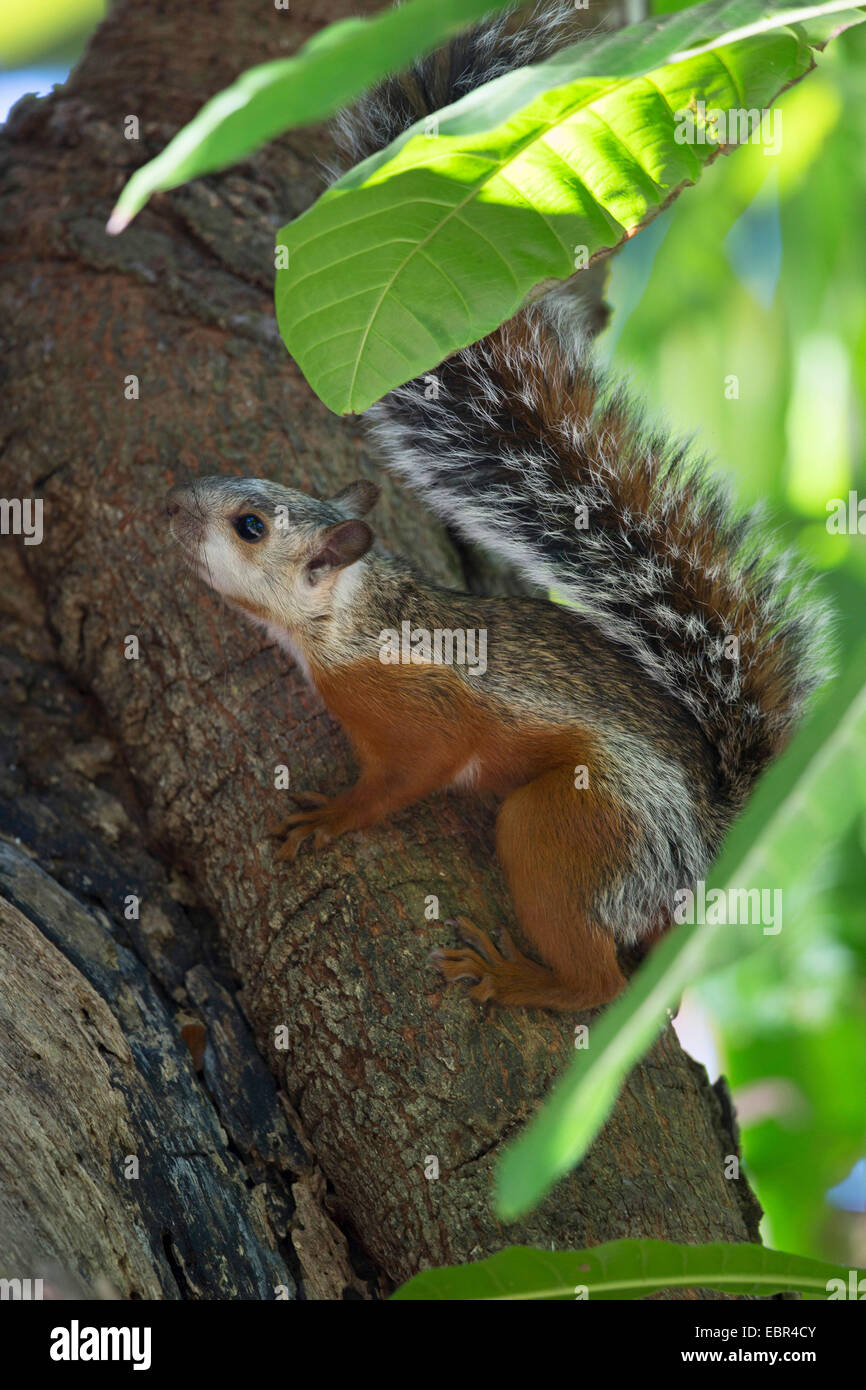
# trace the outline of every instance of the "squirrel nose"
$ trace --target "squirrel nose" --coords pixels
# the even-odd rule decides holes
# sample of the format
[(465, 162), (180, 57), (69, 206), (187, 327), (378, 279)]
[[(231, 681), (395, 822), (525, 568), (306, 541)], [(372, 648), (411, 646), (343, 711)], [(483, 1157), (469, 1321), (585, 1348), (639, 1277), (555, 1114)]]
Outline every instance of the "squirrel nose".
[(189, 489), (182, 485), (178, 485), (171, 488), (167, 495), (166, 502), (166, 512), (169, 518), (176, 516), (183, 508), (184, 500), (188, 498), (189, 494)]

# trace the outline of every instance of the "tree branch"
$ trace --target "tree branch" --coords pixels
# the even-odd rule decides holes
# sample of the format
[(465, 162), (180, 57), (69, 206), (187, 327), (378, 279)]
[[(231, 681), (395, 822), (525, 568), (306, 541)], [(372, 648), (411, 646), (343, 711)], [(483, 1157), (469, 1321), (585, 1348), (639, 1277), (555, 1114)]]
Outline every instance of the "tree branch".
[[(290, 766), (292, 786), (334, 792), (353, 777), (345, 739), (286, 656), (267, 644), (213, 595), (184, 582), (162, 513), (166, 489), (192, 472), (265, 475), (324, 496), (360, 473), (381, 478), (357, 423), (331, 417), (313, 397), (277, 339), (270, 290), (274, 230), (318, 193), (323, 132), (296, 131), (248, 164), (157, 199), (118, 241), (105, 238), (103, 227), (120, 185), (211, 94), (243, 68), (298, 45), (313, 27), (352, 11), (344, 0), (289, 13), (235, 0), (220, 0), (206, 9), (153, 0), (119, 3), (66, 90), (18, 109), (2, 137), (9, 194), (2, 214), (10, 415), (0, 480), (6, 496), (44, 496), (46, 537), (41, 545), (21, 548), (42, 597), (65, 672), (97, 699), (145, 812), (151, 855), (184, 872), (212, 914), (240, 983), (240, 1000), (266, 1062), (301, 1123), (330, 1191), (329, 1216), (343, 1225), (355, 1260), (399, 1282), (426, 1265), (476, 1258), (513, 1242), (580, 1246), (630, 1234), (694, 1241), (756, 1238), (755, 1222), (724, 1177), (718, 1101), (669, 1028), (629, 1078), (613, 1117), (577, 1173), (560, 1183), (542, 1207), (508, 1229), (495, 1219), (490, 1204), (491, 1172), (502, 1143), (529, 1117), (571, 1054), (573, 1022), (525, 1010), (484, 1015), (463, 994), (445, 990), (426, 964), (430, 948), (451, 942), (444, 920), (458, 910), (491, 930), (513, 917), (494, 861), (491, 803), (440, 796), (365, 835), (348, 836), (318, 856), (279, 866), (266, 831), (285, 806), (273, 779), (279, 764)], [(418, 558), (438, 582), (461, 583), (461, 562), (443, 531), (419, 503), (385, 479), (379, 534), (388, 547)], [(102, 1182), (120, 1191), (108, 1171), (163, 1127), (170, 1136), (170, 1116), (131, 1107), (135, 1134), (109, 1128), (103, 1137)], [(233, 1056), (239, 1023), (234, 1020), (210, 1055), (210, 1085), (221, 1111), (227, 1096), (263, 1083)], [(178, 1004), (206, 1012), (209, 1038), (230, 1005), (190, 959), (171, 986)], [(186, 1284), (166, 1270), (153, 1239), (138, 1285), (164, 1293), (228, 1297), (180, 1262)], [(40, 1227), (33, 1237), (40, 1253), (86, 1270), (76, 1226), (66, 1238), (56, 1222)], [(17, 905), (15, 933), (39, 928), (69, 963), (74, 948), (64, 926)], [(301, 1166), (299, 1140), (281, 1130), (265, 1157), (272, 1168)], [(229, 1162), (215, 1139), (204, 1147), (191, 1132), (210, 1133), (200, 1104), (189, 1131), (211, 1172)], [(146, 932), (129, 933), (139, 967), (158, 974), (159, 950)], [(97, 894), (102, 910), (123, 921), (122, 884), (108, 879)], [(82, 1044), (74, 1065), (93, 1080), (96, 1106), (99, 1049)], [(134, 1051), (120, 1000), (105, 992), (109, 1010)], [(123, 117), (141, 117), (142, 143), (123, 139)], [(42, 1059), (42, 1073), (61, 1083), (57, 1055)], [(214, 1233), (190, 1231), (191, 1246), (220, 1244)], [(143, 911), (159, 906), (156, 888), (144, 886)], [(160, 1221), (154, 1211), (137, 1211), (153, 1236)], [(138, 400), (125, 399), (124, 383), (134, 373)], [(436, 1156), (441, 1176), (425, 1177), (427, 1156)], [(126, 659), (125, 639), (138, 638), (138, 659)], [(427, 921), (425, 904), (436, 896), (439, 920)], [(112, 1271), (128, 1297), (133, 1277)], [(118, 1204), (118, 1228), (133, 1212)]]

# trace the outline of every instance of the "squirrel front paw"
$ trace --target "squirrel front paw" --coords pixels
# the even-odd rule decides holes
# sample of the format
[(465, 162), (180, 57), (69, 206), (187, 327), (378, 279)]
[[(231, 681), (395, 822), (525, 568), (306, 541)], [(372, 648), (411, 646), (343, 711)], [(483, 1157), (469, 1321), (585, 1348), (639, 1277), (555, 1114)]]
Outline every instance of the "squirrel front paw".
[(268, 833), (271, 837), (284, 839), (275, 856), (278, 861), (290, 861), (294, 859), (302, 842), (312, 836), (315, 851), (324, 848), (337, 832), (328, 823), (330, 815), (330, 798), (320, 793), (311, 791), (298, 791), (291, 793), (293, 799), (304, 808), (286, 817)]

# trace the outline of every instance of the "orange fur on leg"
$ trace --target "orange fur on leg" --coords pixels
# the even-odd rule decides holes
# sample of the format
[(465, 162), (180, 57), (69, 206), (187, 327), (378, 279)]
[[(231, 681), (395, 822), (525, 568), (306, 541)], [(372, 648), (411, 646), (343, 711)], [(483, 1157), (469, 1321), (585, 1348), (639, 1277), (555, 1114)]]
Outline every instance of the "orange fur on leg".
[(565, 766), (548, 771), (507, 796), (497, 821), (497, 846), (520, 923), (546, 964), (540, 965), (518, 952), (506, 933), (501, 951), (486, 936), (461, 918), (461, 932), (472, 948), (434, 952), (434, 962), (449, 981), (466, 978), (478, 981), (472, 992), (478, 1000), (567, 1011), (594, 1008), (611, 1000), (626, 983), (617, 961), (613, 936), (589, 925), (585, 909), (592, 896), (600, 869), (621, 851), (623, 829), (614, 807), (589, 791), (574, 788), (572, 768)]

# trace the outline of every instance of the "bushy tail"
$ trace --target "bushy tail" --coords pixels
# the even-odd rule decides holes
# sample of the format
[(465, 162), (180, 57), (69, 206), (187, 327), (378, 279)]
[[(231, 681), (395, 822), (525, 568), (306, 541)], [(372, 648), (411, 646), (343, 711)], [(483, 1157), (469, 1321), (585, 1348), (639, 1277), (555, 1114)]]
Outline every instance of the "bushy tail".
[(332, 129), (342, 165), (348, 168), (382, 149), (418, 120), (462, 98), (477, 87), (519, 67), (541, 61), (589, 32), (586, 13), (575, 9), (574, 0), (538, 0), (531, 9), (506, 10), (455, 39), (452, 43), (416, 62), (409, 71), (389, 79), (334, 120)]
[[(574, 296), (557, 290), (480, 343), (463, 350), (440, 366), (434, 382), (416, 380), (392, 392), (367, 414), (390, 466), (427, 496), (434, 510), (468, 539), (507, 559), (542, 586), (575, 603), (608, 639), (629, 653), (647, 674), (692, 712), (718, 754), (719, 792), (739, 807), (759, 772), (786, 743), (805, 701), (822, 677), (827, 618), (807, 579), (785, 557), (770, 559), (758, 514), (736, 512), (723, 486), (679, 446), (648, 428), (627, 392), (603, 379), (578, 329)], [(525, 19), (506, 13), (418, 64), (406, 76), (390, 80), (340, 120), (336, 139), (352, 163), (383, 147), (412, 123), (505, 71), (542, 58), (580, 37), (582, 20), (569, 0), (542, 0)]]
[(621, 387), (608, 384), (592, 362), (585, 344), (552, 298), (519, 315), (482, 342), (463, 350), (438, 368), (435, 385), (416, 380), (392, 392), (369, 413), (377, 440), (394, 469), (423, 493), (436, 511), (461, 534), (511, 562), (538, 583), (576, 604), (610, 641), (625, 649), (653, 679), (690, 710), (717, 752), (720, 792), (739, 807), (759, 772), (784, 746), (808, 696), (822, 678), (827, 615), (806, 577), (784, 556), (771, 558), (757, 512), (737, 513), (721, 484), (684, 450), (643, 425), (640, 409)]

